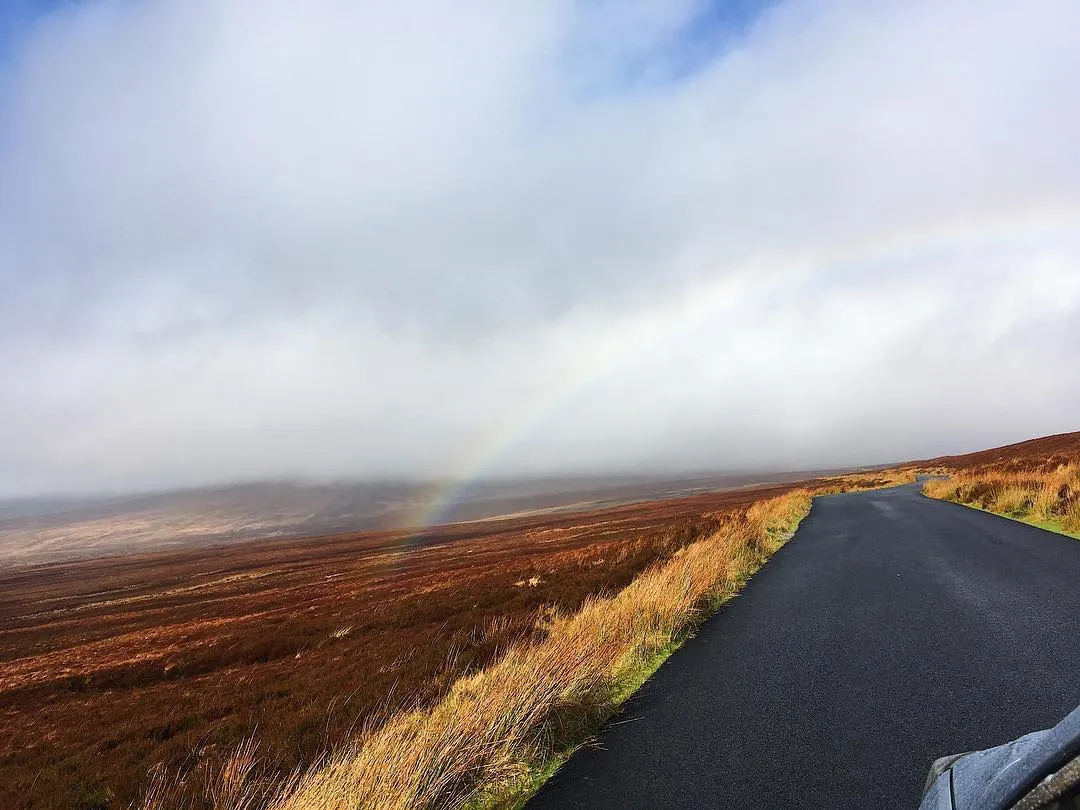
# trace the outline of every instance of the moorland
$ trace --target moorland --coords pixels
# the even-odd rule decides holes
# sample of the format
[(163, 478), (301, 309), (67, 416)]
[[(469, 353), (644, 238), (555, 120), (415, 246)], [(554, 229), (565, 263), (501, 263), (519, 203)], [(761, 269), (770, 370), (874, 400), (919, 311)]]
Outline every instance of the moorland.
[[(604, 666), (638, 677), (737, 586), (785, 539), (815, 494), (911, 481), (917, 472), (938, 474), (930, 493), (992, 510), (1002, 503), (1069, 527), (1077, 498), (1080, 434), (1066, 434), (977, 453), (912, 462), (873, 473), (768, 484), (586, 507), (568, 504), (414, 530), (350, 531), (175, 547), (0, 568), (0, 788), (0, 807), (124, 808), (146, 802), (157, 785), (177, 789), (159, 807), (241, 806), (213, 800), (241, 752), (246, 784), (271, 785), (278, 795), (320, 799), (329, 764), (360, 761), (356, 741), (388, 738), (386, 728), (418, 735), (436, 720), (449, 728), (463, 716), (461, 695), (484, 693), (516, 666), (535, 692), (553, 677), (535, 664), (556, 649), (559, 667), (585, 649), (597, 661), (622, 631), (625, 653)], [(615, 709), (626, 683), (610, 679), (575, 697), (574, 710), (593, 712), (573, 732), (579, 737)], [(563, 693), (552, 698), (558, 712), (539, 723), (550, 753), (569, 740), (551, 740), (552, 717), (563, 723), (568, 705)], [(310, 774), (298, 793), (289, 778), (301, 771)], [(641, 639), (636, 636), (642, 615), (653, 621)], [(476, 787), (458, 780), (450, 787), (463, 795)]]

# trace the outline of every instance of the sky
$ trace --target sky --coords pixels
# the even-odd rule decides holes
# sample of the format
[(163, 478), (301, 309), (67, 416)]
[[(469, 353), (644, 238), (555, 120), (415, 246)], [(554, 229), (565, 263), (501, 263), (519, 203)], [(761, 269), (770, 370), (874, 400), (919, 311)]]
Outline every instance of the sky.
[(402, 0), (355, 3), (344, 0), (14, 0), (0, 10), (0, 495), (121, 491), (281, 477), (465, 478), (536, 474), (805, 468), (884, 462), (975, 449), (1080, 427), (1080, 103), (1080, 5), (1073, 0), (932, 0), (727, 2), (696, 0)]

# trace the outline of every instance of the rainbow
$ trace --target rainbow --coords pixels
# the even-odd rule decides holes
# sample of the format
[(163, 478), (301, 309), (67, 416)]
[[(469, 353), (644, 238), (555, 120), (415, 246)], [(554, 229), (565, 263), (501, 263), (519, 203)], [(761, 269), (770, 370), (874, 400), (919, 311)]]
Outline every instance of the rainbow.
[[(648, 346), (660, 345), (701, 325), (756, 291), (762, 285), (727, 277), (685, 292), (626, 329), (622, 323), (617, 338), (604, 341), (542, 397), (519, 412), (505, 414), (476, 445), (465, 454), (434, 499), (417, 512), (411, 524), (419, 528), (418, 537), (435, 525), (445, 524), (455, 505), (467, 501), (471, 491), (513, 455), (514, 450), (533, 438), (563, 410)], [(1020, 247), (1047, 244), (1050, 239), (1064, 235), (1074, 239), (1080, 231), (1080, 208), (1048, 207), (1020, 214), (992, 216), (973, 222), (946, 222), (933, 228), (899, 231), (840, 250), (778, 258), (743, 268), (747, 273), (732, 274), (744, 279), (758, 271), (783, 284), (785, 298), (822, 281), (865, 271), (866, 267), (888, 263), (925, 264), (975, 249)]]

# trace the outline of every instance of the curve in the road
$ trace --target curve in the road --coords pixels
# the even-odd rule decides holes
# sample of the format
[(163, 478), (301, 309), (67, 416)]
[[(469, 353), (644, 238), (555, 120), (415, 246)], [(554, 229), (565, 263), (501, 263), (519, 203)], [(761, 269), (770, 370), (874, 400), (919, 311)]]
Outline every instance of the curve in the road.
[(529, 804), (529, 808), (916, 808), (928, 766), (938, 756), (988, 747), (1053, 724), (1080, 702), (1080, 542), (959, 505), (927, 499), (913, 486), (819, 498), (795, 537), (652, 678), (590, 747), (578, 751)]

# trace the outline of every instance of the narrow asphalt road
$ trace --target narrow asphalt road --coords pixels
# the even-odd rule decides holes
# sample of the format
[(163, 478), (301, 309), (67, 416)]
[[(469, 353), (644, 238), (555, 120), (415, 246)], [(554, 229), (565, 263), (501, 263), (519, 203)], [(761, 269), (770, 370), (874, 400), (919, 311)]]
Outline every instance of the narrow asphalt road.
[(926, 771), (935, 757), (991, 746), (1055, 723), (1080, 702), (1080, 542), (954, 504), (926, 499), (915, 486), (819, 498), (795, 537), (651, 679), (592, 747), (580, 750), (528, 805), (531, 810), (550, 808), (917, 808)]

